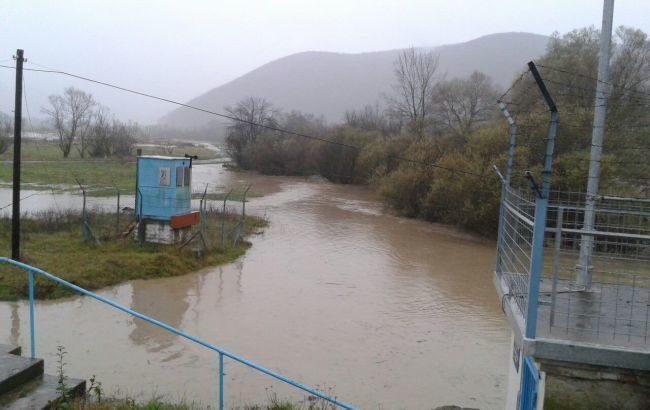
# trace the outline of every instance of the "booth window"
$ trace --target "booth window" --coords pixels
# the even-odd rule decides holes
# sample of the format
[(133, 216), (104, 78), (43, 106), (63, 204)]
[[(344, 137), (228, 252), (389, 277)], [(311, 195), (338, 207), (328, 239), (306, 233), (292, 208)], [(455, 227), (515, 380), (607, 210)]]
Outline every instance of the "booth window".
[(183, 168), (181, 167), (177, 167), (176, 170), (176, 186), (179, 187), (183, 186)]
[(187, 187), (191, 186), (190, 185), (191, 172), (191, 168), (187, 167), (188, 168), (184, 168), (185, 172), (184, 185)]

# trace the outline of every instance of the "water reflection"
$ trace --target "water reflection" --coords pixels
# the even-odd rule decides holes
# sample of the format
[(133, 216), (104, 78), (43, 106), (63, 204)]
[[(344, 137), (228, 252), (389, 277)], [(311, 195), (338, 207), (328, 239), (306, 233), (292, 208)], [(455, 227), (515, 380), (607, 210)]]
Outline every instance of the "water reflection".
[[(174, 287), (162, 282), (152, 282), (139, 280), (132, 282), (132, 299), (131, 306), (133, 310), (158, 319), (176, 328), (181, 328), (184, 317), (191, 304), (190, 300), (199, 294), (200, 277), (195, 275), (189, 275), (175, 282)], [(167, 331), (151, 325), (139, 319), (135, 319), (133, 328), (128, 336), (136, 345), (145, 345), (149, 352), (157, 352), (168, 348), (174, 344), (175, 336)]]

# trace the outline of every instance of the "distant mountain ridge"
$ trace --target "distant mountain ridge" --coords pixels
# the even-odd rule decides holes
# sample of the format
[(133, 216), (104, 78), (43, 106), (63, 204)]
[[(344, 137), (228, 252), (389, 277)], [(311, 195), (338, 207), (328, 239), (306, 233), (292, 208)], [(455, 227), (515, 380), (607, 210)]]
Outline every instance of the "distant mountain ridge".
[[(264, 97), (278, 108), (288, 111), (295, 110), (322, 116), (328, 121), (336, 122), (341, 120), (346, 110), (354, 109), (380, 101), (383, 95), (391, 92), (391, 86), (394, 82), (393, 62), (402, 49), (351, 54), (312, 51), (297, 53), (272, 61), (257, 68), (232, 81), (212, 89), (188, 102), (188, 104), (216, 111), (223, 112), (225, 106), (231, 105), (248, 96)], [(488, 35), (466, 42), (429, 48), (439, 54), (439, 73), (446, 73), (446, 78), (465, 77), (476, 69), (489, 75), (498, 86), (505, 88), (524, 67), (527, 62), (544, 54), (550, 37), (536, 34), (513, 32)], [(215, 118), (210, 115), (186, 108), (178, 108), (160, 119), (159, 123), (181, 128), (198, 128)]]

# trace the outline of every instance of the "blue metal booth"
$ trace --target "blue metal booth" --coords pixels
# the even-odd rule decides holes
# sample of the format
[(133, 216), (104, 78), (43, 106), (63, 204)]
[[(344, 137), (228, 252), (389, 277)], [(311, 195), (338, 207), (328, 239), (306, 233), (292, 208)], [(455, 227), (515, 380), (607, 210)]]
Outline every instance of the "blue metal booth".
[(170, 221), (174, 216), (185, 215), (191, 213), (191, 181), (192, 159), (183, 157), (149, 156), (138, 156), (136, 172), (136, 191), (135, 212), (137, 221), (149, 220), (160, 221)]

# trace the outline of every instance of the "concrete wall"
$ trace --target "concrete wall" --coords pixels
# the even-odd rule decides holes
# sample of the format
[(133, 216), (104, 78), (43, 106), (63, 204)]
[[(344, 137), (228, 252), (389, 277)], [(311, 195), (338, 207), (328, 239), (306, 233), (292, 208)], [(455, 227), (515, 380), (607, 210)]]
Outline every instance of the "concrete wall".
[[(144, 222), (145, 228), (145, 242), (163, 244), (167, 244), (167, 245), (184, 242), (191, 235), (191, 227), (176, 229), (172, 229), (168, 221), (160, 221), (148, 220)], [(139, 229), (134, 229), (134, 234), (137, 239)]]
[(540, 361), (541, 369), (545, 374), (545, 382), (543, 398), (544, 409), (556, 410), (561, 409), (570, 409), (574, 410), (589, 409), (650, 409), (650, 372), (584, 365), (572, 363), (548, 361)]
[(511, 338), (511, 348), (508, 363), (508, 384), (505, 409), (510, 410), (515, 410), (517, 406), (521, 375), (520, 372), (521, 365), (523, 358), (520, 346), (516, 343), (516, 339), (513, 334)]

